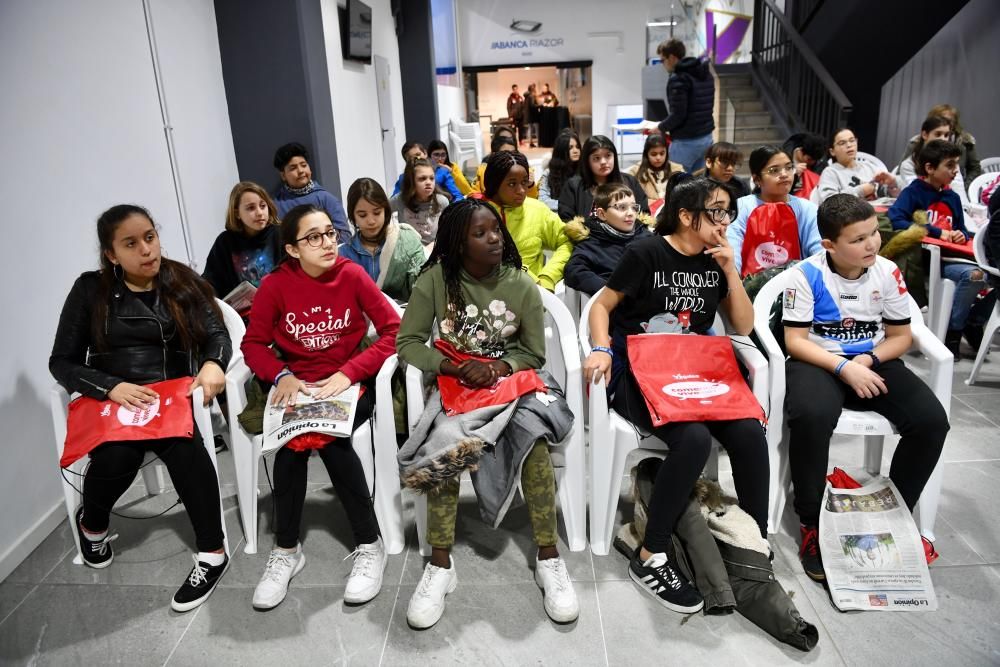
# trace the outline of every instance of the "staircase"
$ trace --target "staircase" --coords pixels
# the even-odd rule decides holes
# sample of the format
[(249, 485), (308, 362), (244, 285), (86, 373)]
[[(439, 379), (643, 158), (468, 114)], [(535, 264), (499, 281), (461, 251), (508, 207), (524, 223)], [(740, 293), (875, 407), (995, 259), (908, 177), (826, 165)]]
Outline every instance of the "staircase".
[[(750, 72), (746, 71), (737, 73), (718, 73), (719, 91), (719, 141), (730, 141), (738, 146), (744, 155), (743, 165), (736, 171), (738, 176), (749, 178), (748, 158), (752, 150), (764, 144), (781, 144), (785, 139), (752, 83)], [(730, 102), (734, 110), (732, 128), (729, 127), (730, 122), (728, 110)]]

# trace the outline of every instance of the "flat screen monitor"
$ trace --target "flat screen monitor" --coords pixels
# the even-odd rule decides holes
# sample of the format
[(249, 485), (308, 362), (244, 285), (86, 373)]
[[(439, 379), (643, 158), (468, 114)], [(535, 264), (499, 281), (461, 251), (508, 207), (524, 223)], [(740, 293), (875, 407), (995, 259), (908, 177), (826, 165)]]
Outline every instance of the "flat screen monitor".
[(342, 11), (340, 15), (341, 21), (343, 58), (358, 61), (370, 64), (372, 56), (372, 8), (359, 0), (347, 0), (346, 10)]

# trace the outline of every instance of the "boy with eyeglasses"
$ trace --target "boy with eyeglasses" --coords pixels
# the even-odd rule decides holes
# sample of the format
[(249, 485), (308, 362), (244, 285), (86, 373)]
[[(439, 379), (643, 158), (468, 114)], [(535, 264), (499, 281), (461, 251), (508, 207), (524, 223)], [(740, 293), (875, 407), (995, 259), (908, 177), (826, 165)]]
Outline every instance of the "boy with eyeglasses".
[[(801, 522), (800, 560), (806, 575), (815, 581), (825, 581), (817, 529), (828, 464), (829, 443), (843, 408), (877, 412), (893, 423), (901, 437), (893, 456), (889, 474), (911, 512), (938, 461), (949, 426), (947, 415), (930, 388), (904, 365), (900, 357), (911, 348), (910, 299), (899, 268), (891, 261), (878, 255), (881, 242), (876, 215), (870, 204), (852, 194), (833, 194), (819, 207), (818, 224), (823, 250), (790, 269), (793, 278), (783, 294), (783, 326), (787, 352), (785, 413), (789, 430), (789, 460), (794, 492), (794, 508)], [(932, 544), (925, 539), (924, 545), (928, 563), (937, 557)]]
[(608, 278), (619, 263), (628, 245), (635, 241), (649, 237), (651, 233), (644, 221), (639, 219), (640, 205), (635, 202), (634, 194), (628, 185), (621, 183), (606, 183), (597, 187), (594, 194), (595, 215), (585, 220), (576, 217), (565, 225), (566, 234), (576, 243), (571, 257), (564, 271), (564, 279), (567, 286), (591, 296), (604, 286)]

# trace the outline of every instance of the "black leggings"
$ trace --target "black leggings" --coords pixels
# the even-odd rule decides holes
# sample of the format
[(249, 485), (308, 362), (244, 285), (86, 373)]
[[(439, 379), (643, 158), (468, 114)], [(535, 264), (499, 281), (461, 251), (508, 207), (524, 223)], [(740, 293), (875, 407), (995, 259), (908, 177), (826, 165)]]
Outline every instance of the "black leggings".
[(128, 441), (103, 443), (90, 452), (90, 464), (85, 474), (83, 486), (84, 525), (88, 531), (99, 533), (108, 529), (111, 508), (132, 484), (148, 450), (154, 452), (165, 464), (177, 493), (189, 516), (195, 533), (197, 549), (201, 552), (210, 552), (222, 549), (224, 544), (218, 476), (197, 431), (194, 438), (171, 438), (152, 441)]
[(786, 362), (786, 390), (785, 411), (789, 429), (789, 460), (794, 491), (794, 508), (803, 524), (817, 526), (828, 467), (829, 443), (843, 408), (876, 412), (892, 422), (901, 436), (893, 457), (889, 474), (908, 507), (912, 511), (940, 456), (949, 426), (947, 415), (934, 393), (897, 358), (883, 363), (876, 372), (884, 379), (888, 393), (871, 399), (860, 399), (849, 386), (832, 374), (814, 365), (794, 360)]
[[(376, 541), (379, 535), (378, 526), (362, 465), (349, 438), (337, 438), (317, 451), (327, 470), (336, 492), (349, 519), (356, 544), (368, 544)], [(283, 447), (275, 454), (274, 467), (275, 528), (276, 546), (283, 549), (294, 549), (299, 541), (302, 513), (304, 505), (307, 477), (307, 467), (311, 450), (299, 452)], [(371, 396), (373, 392), (368, 389), (359, 401), (354, 422), (354, 429), (370, 418), (374, 405)]]
[(728, 452), (740, 507), (757, 521), (762, 536), (766, 536), (769, 483), (769, 469), (767, 445), (762, 425), (755, 419), (701, 422), (679, 422), (653, 427), (645, 402), (631, 372), (625, 372), (612, 402), (614, 410), (645, 433), (651, 433), (668, 444), (669, 454), (664, 464), (660, 466), (650, 502), (644, 545), (651, 552), (666, 552), (674, 526), (690, 500), (690, 495), (710, 456), (713, 436)]

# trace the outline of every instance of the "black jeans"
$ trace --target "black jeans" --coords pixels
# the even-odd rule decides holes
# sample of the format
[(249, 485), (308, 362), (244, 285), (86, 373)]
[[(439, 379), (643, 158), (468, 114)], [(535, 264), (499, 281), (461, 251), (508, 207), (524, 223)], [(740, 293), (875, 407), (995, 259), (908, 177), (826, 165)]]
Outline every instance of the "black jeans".
[(755, 519), (762, 535), (766, 536), (769, 483), (768, 451), (763, 426), (755, 419), (701, 422), (676, 422), (653, 428), (647, 407), (632, 374), (629, 370), (622, 377), (611, 405), (615, 411), (646, 433), (651, 433), (668, 444), (669, 454), (658, 473), (649, 507), (648, 522), (643, 546), (652, 552), (666, 552), (674, 526), (690, 500), (690, 494), (710, 457), (713, 437), (721, 443), (729, 455), (740, 507)]
[(90, 463), (85, 475), (83, 489), (84, 525), (90, 532), (102, 532), (108, 528), (111, 508), (132, 484), (147, 451), (153, 451), (165, 464), (177, 493), (189, 516), (195, 533), (197, 549), (203, 553), (222, 549), (224, 543), (218, 481), (216, 471), (197, 431), (194, 438), (170, 438), (153, 441), (128, 441), (103, 443), (90, 452)]
[[(377, 520), (362, 465), (348, 438), (337, 438), (317, 451), (327, 470), (336, 492), (348, 517), (356, 544), (368, 544), (376, 541), (379, 535)], [(311, 450), (297, 452), (282, 446), (275, 455), (274, 468), (275, 527), (276, 545), (283, 549), (294, 549), (299, 542), (302, 514), (305, 498), (308, 462)], [(353, 429), (371, 417), (374, 406), (372, 391), (368, 389), (358, 402)]]
[(828, 467), (829, 442), (843, 408), (876, 412), (892, 422), (901, 436), (893, 457), (889, 474), (911, 512), (938, 461), (950, 425), (944, 409), (929, 387), (897, 358), (883, 363), (876, 372), (884, 379), (888, 393), (869, 399), (859, 398), (851, 388), (834, 375), (814, 365), (792, 360), (786, 362), (786, 390), (785, 413), (789, 429), (789, 458), (794, 491), (794, 508), (803, 524), (817, 526)]

